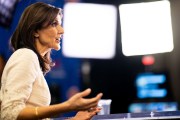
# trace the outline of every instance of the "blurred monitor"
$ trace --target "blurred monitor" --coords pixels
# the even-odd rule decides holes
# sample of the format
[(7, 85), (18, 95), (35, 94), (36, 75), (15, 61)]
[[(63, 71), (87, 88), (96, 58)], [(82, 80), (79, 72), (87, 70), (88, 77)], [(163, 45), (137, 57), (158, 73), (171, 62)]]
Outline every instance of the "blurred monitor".
[(116, 6), (111, 5), (80, 3), (66, 3), (64, 7), (64, 13), (63, 22), (64, 32), (62, 44), (62, 52), (65, 57), (81, 58), (110, 59), (114, 57), (115, 54), (116, 38), (117, 11), (115, 7)]
[(171, 19), (170, 3), (168, 0), (164, 0), (162, 1), (144, 2), (140, 3), (122, 4), (119, 7), (120, 21), (121, 35), (122, 51), (125, 56), (143, 55), (150, 54), (169, 52), (170, 52), (174, 49), (173, 40), (172, 28)]
[(17, 0), (0, 0), (0, 25), (6, 28), (9, 28), (11, 24), (14, 12), (17, 2)]
[(135, 80), (135, 85), (137, 92), (137, 98), (140, 99), (150, 99), (155, 98), (166, 99), (170, 99), (172, 100), (173, 98), (171, 96), (172, 93), (170, 88), (169, 79), (167, 73), (163, 72), (161, 73), (144, 73), (138, 74)]
[(130, 104), (128, 108), (128, 112), (136, 113), (145, 112), (149, 112), (154, 111), (152, 112), (167, 111), (174, 111), (178, 110), (178, 104), (177, 102), (173, 102), (169, 101), (171, 102), (156, 102), (140, 103), (134, 103)]

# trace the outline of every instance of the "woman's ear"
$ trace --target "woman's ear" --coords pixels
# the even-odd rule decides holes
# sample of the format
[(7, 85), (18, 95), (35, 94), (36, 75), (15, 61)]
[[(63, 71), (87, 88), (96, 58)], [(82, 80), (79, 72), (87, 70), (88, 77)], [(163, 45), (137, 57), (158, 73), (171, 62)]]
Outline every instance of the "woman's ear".
[(34, 34), (35, 39), (36, 38), (40, 37), (39, 36), (39, 35), (36, 31)]

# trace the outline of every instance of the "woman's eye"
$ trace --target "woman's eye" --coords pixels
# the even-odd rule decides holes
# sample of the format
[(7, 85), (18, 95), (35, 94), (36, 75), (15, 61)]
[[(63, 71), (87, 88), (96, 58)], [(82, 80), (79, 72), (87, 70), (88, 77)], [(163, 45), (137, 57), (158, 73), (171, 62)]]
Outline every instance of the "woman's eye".
[(58, 22), (53, 22), (51, 25), (54, 27), (56, 27), (58, 24)]

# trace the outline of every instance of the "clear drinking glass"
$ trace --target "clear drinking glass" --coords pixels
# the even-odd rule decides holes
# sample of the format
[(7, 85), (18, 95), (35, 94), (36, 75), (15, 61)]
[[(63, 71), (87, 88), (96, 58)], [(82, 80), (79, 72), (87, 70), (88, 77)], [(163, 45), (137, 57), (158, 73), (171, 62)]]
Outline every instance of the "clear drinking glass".
[(98, 102), (98, 106), (103, 108), (101, 109), (102, 110), (98, 113), (98, 115), (105, 115), (110, 114), (110, 109), (112, 100), (110, 99), (102, 99)]

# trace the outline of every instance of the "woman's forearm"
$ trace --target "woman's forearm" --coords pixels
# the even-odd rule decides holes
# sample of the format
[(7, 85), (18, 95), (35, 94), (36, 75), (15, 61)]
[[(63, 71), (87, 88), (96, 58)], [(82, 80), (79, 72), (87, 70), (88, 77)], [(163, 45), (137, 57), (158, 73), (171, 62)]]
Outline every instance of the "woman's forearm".
[(19, 115), (17, 119), (20, 120), (32, 120), (32, 119), (34, 120), (46, 118), (51, 118), (51, 117), (59, 115), (59, 114), (71, 111), (71, 109), (69, 105), (68, 106), (68, 102), (64, 102), (64, 103), (53, 105), (41, 107), (27, 107), (22, 110)]

